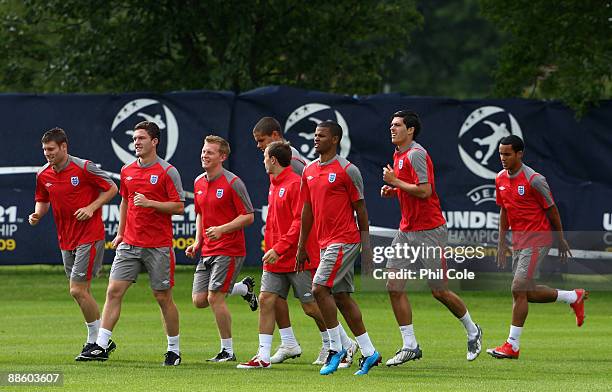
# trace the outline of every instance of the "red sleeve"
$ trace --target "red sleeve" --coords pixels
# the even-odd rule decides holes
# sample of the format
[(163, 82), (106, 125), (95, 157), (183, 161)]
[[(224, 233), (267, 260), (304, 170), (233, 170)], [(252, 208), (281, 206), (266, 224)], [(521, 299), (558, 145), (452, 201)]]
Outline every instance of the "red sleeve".
[(198, 191), (197, 186), (197, 181), (194, 181), (194, 188), (193, 186), (194, 192), (194, 206), (196, 215), (198, 214), (202, 215), (202, 211), (199, 204), (197, 194)]
[(103, 191), (108, 191), (111, 187), (112, 180), (93, 163), (89, 161), (86, 161), (84, 170), (86, 179), (92, 184)]
[(287, 188), (287, 193), (284, 197), (290, 197), (292, 223), (289, 229), (273, 247), (279, 255), (283, 255), (292, 245), (297, 243), (299, 238), (301, 221), (301, 212), (303, 204), (301, 201), (299, 182), (296, 181)]
[(300, 193), (301, 204), (307, 203), (312, 205), (311, 201), (309, 189), (308, 184), (308, 182), (306, 178), (306, 169), (304, 169), (301, 180)]
[(42, 180), (39, 175), (37, 175), (36, 180), (35, 201), (38, 202), (42, 202), (46, 203), (49, 202), (49, 194)]
[(172, 178), (168, 172), (170, 170), (174, 167), (170, 167), (166, 172), (164, 176), (164, 185), (168, 199), (167, 201), (174, 202), (181, 202), (181, 196), (178, 191)]
[(122, 197), (123, 198), (127, 200), (129, 198), (129, 194), (128, 190), (126, 186), (124, 169), (125, 167), (121, 169), (120, 176), (120, 188), (119, 192)]
[(501, 207), (504, 208), (505, 208), (499, 187), (499, 177), (496, 177), (495, 183), (496, 191), (495, 190), (496, 196), (496, 204)]
[(243, 201), (233, 187), (230, 187), (232, 196), (232, 202), (236, 210), (238, 215), (244, 215), (248, 214), (247, 210)]

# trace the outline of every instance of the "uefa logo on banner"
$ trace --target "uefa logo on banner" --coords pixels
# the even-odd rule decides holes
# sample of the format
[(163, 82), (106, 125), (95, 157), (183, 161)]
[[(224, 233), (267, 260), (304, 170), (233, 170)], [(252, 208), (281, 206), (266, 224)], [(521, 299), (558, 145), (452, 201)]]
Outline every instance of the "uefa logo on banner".
[(169, 161), (176, 151), (179, 138), (179, 129), (175, 116), (168, 106), (157, 100), (153, 99), (142, 98), (133, 100), (128, 102), (119, 110), (114, 119), (111, 128), (112, 135), (111, 142), (112, 148), (116, 155), (123, 163), (128, 164), (132, 162), (136, 159), (135, 152), (135, 147), (132, 139), (135, 125), (142, 121), (148, 121), (155, 122), (166, 137), (161, 139), (166, 143), (165, 149), (160, 146), (157, 149), (159, 154), (164, 160)]
[(340, 144), (340, 148), (339, 155), (346, 158), (350, 154), (351, 143), (348, 124), (340, 112), (328, 105), (320, 103), (308, 103), (297, 108), (288, 115), (284, 128), (285, 138), (291, 142), (291, 144), (297, 148), (305, 158), (311, 160), (315, 159), (318, 155), (315, 150), (313, 142), (315, 129), (317, 125), (323, 121), (330, 120), (337, 122), (343, 130), (342, 137)]

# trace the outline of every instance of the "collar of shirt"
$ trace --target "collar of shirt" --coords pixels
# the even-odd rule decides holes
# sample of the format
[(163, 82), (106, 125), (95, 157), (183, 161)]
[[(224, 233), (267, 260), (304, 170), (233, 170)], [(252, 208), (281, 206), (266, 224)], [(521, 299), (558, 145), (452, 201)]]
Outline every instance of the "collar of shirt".
[(292, 173), (292, 169), (291, 166), (288, 166), (275, 177), (271, 176), (270, 180), (273, 185), (278, 185), (284, 182), (287, 177)]

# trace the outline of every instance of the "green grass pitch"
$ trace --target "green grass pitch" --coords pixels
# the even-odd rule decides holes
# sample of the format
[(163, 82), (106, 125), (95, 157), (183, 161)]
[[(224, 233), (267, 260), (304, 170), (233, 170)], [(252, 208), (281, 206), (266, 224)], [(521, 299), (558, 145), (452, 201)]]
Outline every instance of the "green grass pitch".
[[(426, 292), (410, 293), (416, 335), (424, 354), (422, 360), (392, 368), (376, 367), (365, 377), (352, 376), (357, 364), (326, 377), (318, 375), (318, 366), (311, 365), (320, 348), (320, 338), (314, 323), (302, 313), (297, 300), (290, 298), (290, 307), (294, 330), (303, 350), (302, 357), (266, 370), (237, 370), (234, 363), (212, 364), (204, 361), (219, 351), (219, 341), (211, 309), (195, 309), (191, 303), (192, 268), (182, 267), (177, 269), (174, 297), (180, 311), (182, 364), (175, 368), (161, 367), (166, 344), (158, 308), (150, 291), (146, 274), (129, 290), (124, 300), (122, 315), (112, 337), (119, 346), (106, 363), (74, 362), (87, 335), (80, 312), (68, 293), (66, 280), (60, 267), (8, 267), (0, 270), (0, 371), (62, 371), (64, 375), (64, 390), (161, 391), (221, 390), (226, 391), (358, 391), (405, 391), (476, 390), (557, 391), (564, 390), (603, 391), (612, 389), (612, 292), (594, 291), (587, 303), (587, 320), (582, 328), (576, 328), (573, 315), (566, 304), (532, 304), (521, 342), (521, 358), (517, 360), (495, 360), (483, 352), (475, 362), (468, 363), (465, 358), (466, 339), (463, 327), (447, 310)], [(459, 292), (467, 304), (474, 320), (483, 327), (485, 348), (500, 344), (507, 337), (511, 306), (510, 292)], [(355, 297), (361, 307), (365, 323), (373, 342), (386, 361), (401, 344), (401, 338), (385, 293), (357, 293)], [(233, 318), (233, 333), (235, 349), (239, 361), (248, 360), (257, 350), (257, 313), (251, 311), (239, 296), (227, 299)], [(99, 304), (103, 304), (107, 278), (103, 277), (93, 281), (93, 292)], [(5, 387), (0, 390), (31, 391), (36, 387)], [(259, 270), (246, 268), (241, 275), (252, 274), (259, 281)], [(273, 350), (280, 339), (276, 335)], [(45, 386), (44, 390), (60, 389)]]

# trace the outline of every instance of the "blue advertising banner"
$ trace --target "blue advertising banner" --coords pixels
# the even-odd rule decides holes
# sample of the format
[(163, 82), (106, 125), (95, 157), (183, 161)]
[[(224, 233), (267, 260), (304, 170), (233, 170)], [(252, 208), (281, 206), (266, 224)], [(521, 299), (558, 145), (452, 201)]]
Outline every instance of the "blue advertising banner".
[[(193, 179), (201, 173), (200, 152), (205, 135), (216, 134), (229, 140), (232, 151), (227, 167), (245, 182), (256, 211), (254, 224), (247, 229), (247, 264), (260, 265), (268, 185), (261, 152), (256, 147), (252, 134), (253, 125), (263, 116), (274, 116), (281, 122), (285, 137), (307, 158), (316, 159), (312, 139), (317, 122), (329, 119), (338, 121), (344, 132), (339, 152), (359, 168), (364, 179), (366, 204), (373, 229), (396, 229), (400, 220), (397, 201), (380, 198), (379, 191), (382, 184), (382, 167), (392, 162), (393, 146), (390, 141), (389, 123), (392, 112), (408, 108), (420, 113), (423, 128), (417, 139), (429, 152), (435, 168), (435, 183), (448, 224), (450, 243), (496, 243), (499, 209), (495, 204), (494, 177), (501, 168), (496, 146), (502, 137), (512, 134), (520, 135), (526, 142), (525, 162), (547, 178), (567, 231), (598, 232), (595, 248), (601, 250), (612, 247), (612, 101), (605, 101), (578, 122), (572, 112), (559, 103), (529, 100), (458, 100), (388, 94), (363, 97), (352, 97), (281, 87), (267, 87), (240, 94), (204, 91), (161, 94), (79, 95), (40, 95), (0, 94), (1, 135), (5, 149), (0, 165), (0, 265), (47, 263), (61, 263), (52, 215), (46, 216), (38, 227), (29, 227), (27, 217), (33, 211), (35, 174), (44, 161), (40, 141), (43, 132), (58, 125), (68, 132), (70, 154), (96, 163), (118, 182), (121, 167), (134, 159), (131, 133), (135, 124), (143, 120), (157, 121), (163, 136), (157, 153), (177, 168), (188, 194), (184, 216), (173, 217), (176, 255), (178, 263), (194, 263), (183, 254), (195, 233), (195, 211), (193, 205)], [(102, 210), (108, 240), (112, 240), (117, 229), (120, 199), (116, 198)], [(115, 251), (107, 247), (105, 262), (111, 263)]]

